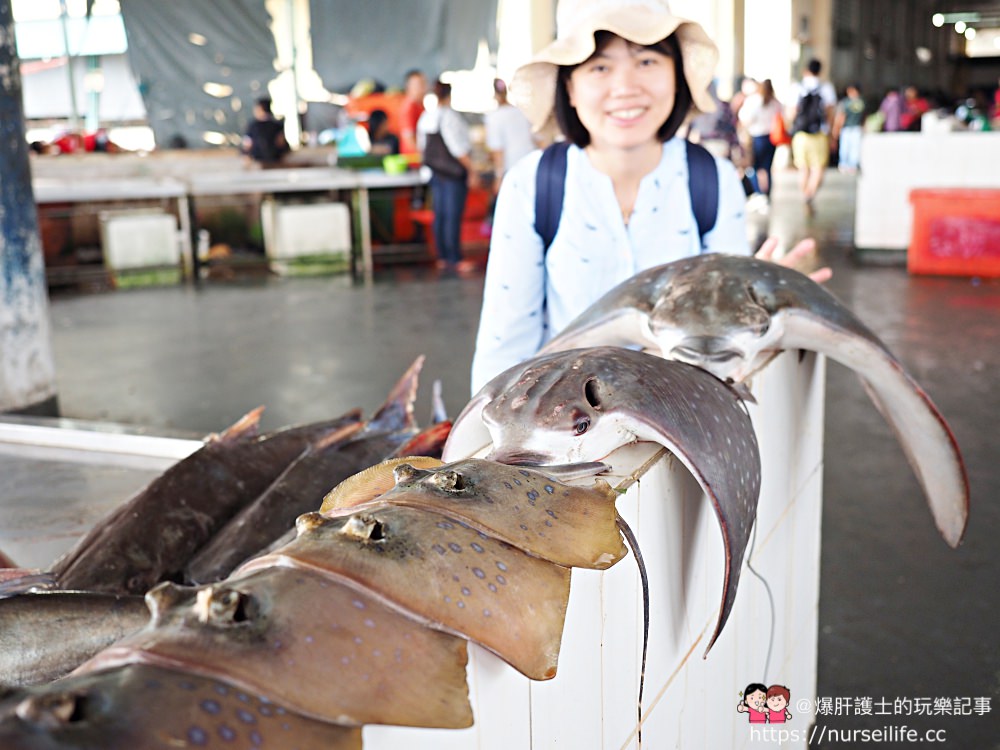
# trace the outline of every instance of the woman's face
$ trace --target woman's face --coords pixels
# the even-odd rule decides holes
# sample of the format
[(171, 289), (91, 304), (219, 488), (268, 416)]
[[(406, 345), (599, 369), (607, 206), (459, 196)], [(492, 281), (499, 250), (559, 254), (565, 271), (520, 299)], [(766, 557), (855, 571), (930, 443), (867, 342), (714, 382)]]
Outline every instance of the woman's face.
[(631, 44), (615, 36), (603, 49), (573, 70), (567, 82), (567, 89), (570, 103), (575, 109), (580, 121), (590, 134), (592, 147), (601, 150), (626, 150), (658, 142), (657, 132), (672, 112), (675, 99), (675, 65), (673, 59), (662, 53)]

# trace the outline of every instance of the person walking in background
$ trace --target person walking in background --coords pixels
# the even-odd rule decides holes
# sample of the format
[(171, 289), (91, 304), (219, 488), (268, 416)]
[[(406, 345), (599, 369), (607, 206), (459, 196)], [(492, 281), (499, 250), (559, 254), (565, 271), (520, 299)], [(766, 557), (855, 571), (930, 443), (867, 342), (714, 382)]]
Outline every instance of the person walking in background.
[(414, 69), (407, 72), (404, 81), (404, 98), (399, 110), (400, 148), (400, 153), (407, 154), (418, 153), (416, 136), (417, 124), (424, 110), (423, 101), (428, 89), (426, 77), (421, 71)]
[(758, 190), (748, 201), (748, 207), (764, 212), (768, 210), (772, 179), (771, 170), (776, 147), (772, 142), (770, 135), (775, 118), (782, 116), (782, 106), (776, 96), (770, 79), (766, 79), (757, 85), (755, 91), (746, 96), (739, 111), (739, 120), (751, 138), (751, 146)]
[(487, 147), (490, 152), (494, 172), (493, 193), (497, 192), (503, 176), (510, 167), (537, 147), (530, 123), (522, 112), (507, 102), (507, 87), (504, 81), (498, 78), (494, 80), (494, 97), (497, 103), (497, 110), (485, 113), (484, 120)]
[(859, 86), (855, 83), (846, 87), (846, 96), (838, 103), (835, 118), (833, 136), (838, 139), (838, 169), (842, 172), (850, 174), (857, 172), (860, 162), (860, 152), (865, 116), (865, 102), (861, 95)]
[(478, 186), (478, 176), (473, 168), (470, 155), (472, 146), (468, 124), (460, 114), (451, 108), (451, 85), (438, 80), (433, 87), (438, 106), (424, 112), (417, 123), (417, 144), (423, 156), (423, 163), (432, 170), (430, 189), (434, 216), (432, 225), (438, 257), (437, 267), (451, 273), (469, 270), (472, 266), (471, 262), (462, 260), (461, 245), (461, 224), (469, 188)]
[(818, 59), (813, 58), (807, 64), (806, 73), (794, 89), (794, 107), (792, 111), (792, 150), (794, 162), (799, 172), (799, 185), (808, 213), (813, 214), (813, 201), (822, 183), (830, 154), (829, 135), (833, 112), (837, 102), (837, 96), (832, 84), (820, 80), (822, 65)]

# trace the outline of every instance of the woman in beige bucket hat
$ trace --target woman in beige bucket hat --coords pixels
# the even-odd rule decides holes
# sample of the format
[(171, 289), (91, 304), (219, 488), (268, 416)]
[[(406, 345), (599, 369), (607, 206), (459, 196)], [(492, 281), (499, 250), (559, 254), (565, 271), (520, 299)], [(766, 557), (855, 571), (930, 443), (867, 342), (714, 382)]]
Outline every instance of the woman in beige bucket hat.
[[(686, 143), (675, 134), (691, 113), (715, 109), (708, 91), (718, 56), (717, 48), (698, 23), (672, 15), (666, 0), (558, 0), (556, 39), (513, 75), (509, 100), (524, 111), (537, 133), (553, 134), (557, 125), (571, 145), (567, 149), (563, 206), (556, 233), (547, 250), (535, 227), (536, 178), (541, 152), (530, 153), (508, 171), (497, 199), (481, 317), (472, 372), (473, 392), (505, 369), (533, 355), (550, 338), (608, 290), (646, 268), (704, 252), (749, 253), (745, 222), (745, 195), (732, 163), (717, 158), (718, 210), (713, 228), (701, 238), (690, 202)], [(789, 252), (789, 258), (813, 249), (809, 240)], [(777, 242), (767, 241), (758, 256), (771, 257)]]

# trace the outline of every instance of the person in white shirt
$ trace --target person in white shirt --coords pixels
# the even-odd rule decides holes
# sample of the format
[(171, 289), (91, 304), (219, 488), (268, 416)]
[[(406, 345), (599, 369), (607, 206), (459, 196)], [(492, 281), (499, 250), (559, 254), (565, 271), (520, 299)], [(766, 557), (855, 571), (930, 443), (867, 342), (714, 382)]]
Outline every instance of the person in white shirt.
[(468, 124), (460, 114), (451, 108), (451, 85), (438, 80), (433, 89), (437, 99), (437, 106), (422, 113), (417, 123), (417, 145), (423, 156), (423, 163), (432, 170), (430, 189), (434, 215), (432, 227), (438, 258), (437, 267), (449, 273), (467, 270), (473, 264), (462, 259), (461, 244), (461, 224), (469, 188), (478, 186), (478, 176), (472, 165), (471, 156), (472, 146)]
[[(664, 0), (560, 0), (557, 9), (557, 39), (513, 75), (510, 100), (525, 112), (537, 132), (553, 132), (556, 122), (568, 141), (563, 206), (558, 228), (547, 251), (535, 226), (536, 175), (542, 151), (521, 159), (506, 175), (497, 200), (480, 322), (472, 370), (472, 392), (506, 369), (533, 355), (546, 341), (612, 287), (651, 266), (705, 252), (748, 253), (744, 192), (731, 161), (714, 158), (718, 185), (718, 209), (713, 228), (700, 238), (689, 191), (686, 143), (675, 135), (691, 111), (711, 111), (713, 104), (708, 92), (719, 52), (699, 24), (674, 16)], [(785, 257), (789, 263), (813, 250), (814, 243), (807, 239)], [(757, 255), (770, 259), (778, 242), (769, 239)]]
[(767, 205), (772, 184), (771, 169), (776, 148), (769, 137), (776, 117), (782, 116), (782, 105), (775, 96), (773, 87), (769, 78), (757, 85), (757, 90), (747, 96), (739, 110), (739, 120), (746, 130), (752, 141), (753, 164), (756, 174), (759, 192), (763, 197), (763, 206)]
[(494, 80), (494, 95), (498, 109), (485, 113), (484, 120), (487, 147), (490, 153), (494, 169), (494, 193), (498, 191), (503, 176), (510, 167), (537, 147), (530, 123), (524, 114), (507, 101), (507, 87), (504, 81), (498, 78)]

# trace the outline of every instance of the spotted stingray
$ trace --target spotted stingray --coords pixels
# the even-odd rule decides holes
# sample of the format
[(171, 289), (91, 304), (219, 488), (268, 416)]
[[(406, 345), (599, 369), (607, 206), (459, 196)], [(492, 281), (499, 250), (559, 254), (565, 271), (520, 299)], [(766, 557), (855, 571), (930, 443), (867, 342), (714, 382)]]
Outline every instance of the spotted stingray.
[[(569, 485), (541, 471), (478, 459), (469, 459), (444, 465), (417, 458), (395, 460), (370, 468), (354, 483), (344, 491), (340, 487), (327, 498), (321, 510), (328, 514), (343, 508), (358, 509), (388, 504), (430, 509), (460, 520), (489, 535), (544, 559), (564, 566), (606, 569), (624, 556), (625, 548), (616, 524), (615, 500), (618, 496), (604, 480), (597, 480), (592, 487)], [(590, 471), (605, 468), (603, 464), (588, 465)]]
[(601, 460), (618, 448), (639, 441), (655, 442), (669, 449), (692, 474), (713, 504), (721, 528), (727, 561), (719, 617), (708, 647), (715, 643), (731, 611), (757, 505), (760, 485), (760, 459), (754, 429), (738, 394), (704, 369), (642, 353), (609, 346), (544, 355), (512, 368), (493, 379), (476, 395), (456, 421), (442, 458), (447, 462), (474, 445), (493, 444), (488, 458), (506, 463), (532, 465), (544, 472), (544, 464)]
[(8, 750), (174, 750), (178, 748), (223, 748), (294, 747), (300, 750), (362, 750), (361, 729), (323, 722), (297, 715), (263, 693), (241, 690), (215, 679), (144, 664), (129, 664), (105, 671), (79, 675), (0, 697), (0, 747)]
[(709, 254), (650, 268), (612, 289), (545, 346), (544, 353), (595, 345), (643, 346), (666, 357), (695, 364), (730, 382), (743, 383), (782, 350), (804, 349), (819, 352), (856, 371), (873, 403), (893, 429), (925, 493), (937, 527), (948, 544), (957, 547), (964, 533), (968, 517), (969, 487), (964, 465), (952, 432), (932, 401), (881, 341), (857, 317), (826, 290), (801, 273), (776, 264), (742, 256)]
[(315, 512), (298, 518), (299, 537), (278, 551), (246, 562), (236, 574), (277, 566), (311, 569), (371, 592), (427, 626), (462, 635), (491, 650), (533, 680), (554, 677), (568, 598), (570, 571), (482, 533), (462, 521), (422, 509), (399, 506), (384, 506), (356, 512), (349, 508), (344, 515), (329, 518)]
[[(228, 681), (244, 690), (266, 694), (281, 684), (281, 704), (302, 715), (347, 725), (371, 723), (441, 727), (466, 727), (473, 723), (466, 682), (467, 643), (459, 638), (426, 628), (382, 603), (371, 592), (353, 589), (309, 570), (273, 566), (196, 589), (165, 583), (146, 594), (153, 617), (147, 627), (100, 653), (77, 670), (78, 674), (131, 663), (150, 664)], [(383, 699), (377, 702), (370, 700), (372, 692)], [(364, 683), (370, 692), (357, 690)]]

